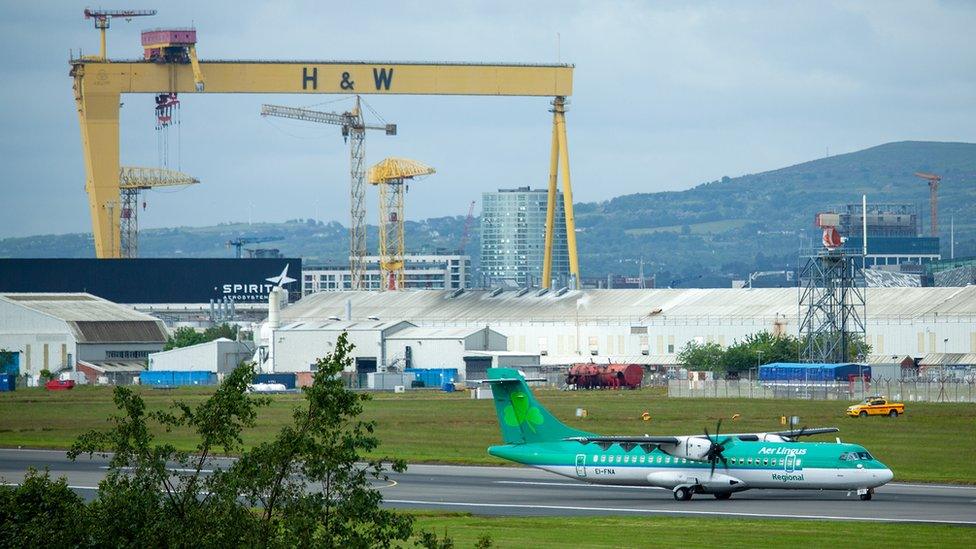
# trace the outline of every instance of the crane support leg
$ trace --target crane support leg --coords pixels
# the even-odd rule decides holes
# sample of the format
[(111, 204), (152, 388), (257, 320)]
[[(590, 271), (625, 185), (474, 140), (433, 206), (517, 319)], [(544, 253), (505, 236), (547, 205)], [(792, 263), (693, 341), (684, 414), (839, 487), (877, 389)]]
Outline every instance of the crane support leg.
[(559, 150), (560, 168), (562, 183), (566, 232), (570, 271), (575, 289), (579, 289), (581, 285), (578, 260), (575, 227), (571, 181), (569, 169), (569, 160), (568, 143), (565, 119), (565, 97), (559, 96), (554, 99), (554, 107), (559, 139)]
[(120, 212), (119, 163), (119, 109), (120, 93), (99, 94), (89, 92), (80, 73), (75, 78), (75, 96), (79, 117), (86, 173), (85, 186), (88, 196), (96, 254), (97, 258), (119, 258), (121, 253), (119, 219)]
[(190, 44), (187, 49), (192, 69), (195, 85), (196, 92), (203, 92), (205, 89), (205, 83), (202, 71), (199, 62), (194, 44)]
[(556, 205), (559, 158), (559, 141), (557, 117), (554, 110), (551, 145), (550, 166), (547, 200), (547, 214), (546, 218), (543, 269), (541, 288), (550, 289), (552, 280), (552, 263), (555, 214)]

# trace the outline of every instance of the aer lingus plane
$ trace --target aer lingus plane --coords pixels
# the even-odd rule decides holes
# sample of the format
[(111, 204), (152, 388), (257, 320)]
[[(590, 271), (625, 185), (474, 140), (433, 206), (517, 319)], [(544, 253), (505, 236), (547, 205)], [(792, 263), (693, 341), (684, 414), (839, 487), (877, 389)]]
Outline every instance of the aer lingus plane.
[(487, 448), (491, 455), (594, 484), (649, 486), (671, 489), (676, 500), (689, 501), (694, 494), (711, 494), (718, 499), (728, 499), (733, 493), (751, 489), (833, 490), (856, 492), (862, 500), (870, 500), (875, 489), (893, 479), (893, 472), (860, 445), (835, 442), (796, 442), (802, 436), (838, 432), (835, 427), (772, 432), (736, 434), (708, 434), (668, 436), (649, 435), (627, 436), (604, 436), (578, 430), (561, 423), (538, 402), (518, 369), (491, 368), (488, 374), (504, 444)]

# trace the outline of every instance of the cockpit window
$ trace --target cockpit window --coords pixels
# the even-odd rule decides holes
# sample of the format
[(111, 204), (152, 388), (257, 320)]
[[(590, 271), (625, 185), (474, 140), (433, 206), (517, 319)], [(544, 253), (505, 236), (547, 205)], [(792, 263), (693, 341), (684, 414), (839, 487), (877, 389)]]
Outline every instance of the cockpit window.
[(847, 452), (840, 455), (840, 460), (844, 461), (873, 460), (873, 457), (867, 452)]
[(864, 460), (871, 460), (873, 459), (871, 455), (867, 452), (858, 452), (857, 456), (858, 455), (859, 459)]

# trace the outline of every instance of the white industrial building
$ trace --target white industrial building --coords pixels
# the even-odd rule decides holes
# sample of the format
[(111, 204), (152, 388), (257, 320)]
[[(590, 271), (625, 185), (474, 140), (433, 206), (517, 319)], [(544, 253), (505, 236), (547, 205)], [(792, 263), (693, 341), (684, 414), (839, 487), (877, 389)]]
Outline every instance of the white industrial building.
[[(281, 325), (300, 325), (309, 330), (331, 318), (371, 318), (404, 320), (419, 327), (488, 328), (507, 337), (507, 351), (540, 356), (541, 364), (567, 364), (586, 360), (650, 364), (676, 364), (676, 355), (689, 341), (712, 342), (725, 346), (758, 332), (797, 334), (800, 314), (797, 288), (679, 289), (553, 291), (471, 291), (329, 292), (308, 296), (281, 311)], [(934, 352), (976, 353), (976, 286), (957, 288), (872, 288), (867, 290), (866, 334), (875, 354), (922, 356)]]
[[(472, 270), (470, 256), (458, 254), (406, 254), (404, 258), (404, 287), (408, 289), (462, 289), (470, 287)], [(319, 292), (332, 292), (352, 289), (351, 274), (348, 266), (306, 266), (302, 272), (302, 294), (307, 295)], [(366, 266), (364, 276), (365, 290), (378, 291), (384, 287), (384, 276), (380, 268), (380, 256), (365, 256)]]
[(396, 332), (414, 325), (408, 322), (398, 320), (388, 321), (373, 320), (355, 321), (332, 321), (326, 317), (325, 321), (284, 323), (281, 327), (272, 330), (270, 365), (264, 365), (262, 370), (276, 372), (288, 372), (309, 371), (317, 360), (332, 352), (339, 335), (346, 331), (348, 341), (354, 345), (351, 355), (353, 362), (349, 370), (364, 373), (377, 371), (381, 366), (387, 364), (383, 340)]
[[(487, 327), (410, 327), (398, 331), (385, 338), (387, 366), (400, 369), (407, 368), (455, 368), (470, 375), (469, 367), (474, 369), (476, 364), (491, 363), (492, 357), (484, 352), (506, 351), (507, 343), (504, 335)], [(483, 372), (488, 366), (487, 364), (478, 369)]]
[(19, 353), (20, 373), (34, 379), (43, 369), (51, 372), (80, 370), (89, 375), (118, 374), (132, 374), (144, 369), (149, 353), (162, 350), (168, 335), (162, 321), (87, 293), (0, 293), (0, 348)]
[(220, 374), (225, 374), (230, 372), (242, 362), (251, 360), (254, 352), (253, 345), (224, 338), (219, 338), (212, 341), (150, 354), (148, 358), (149, 364), (148, 370), (165, 371), (208, 371)]

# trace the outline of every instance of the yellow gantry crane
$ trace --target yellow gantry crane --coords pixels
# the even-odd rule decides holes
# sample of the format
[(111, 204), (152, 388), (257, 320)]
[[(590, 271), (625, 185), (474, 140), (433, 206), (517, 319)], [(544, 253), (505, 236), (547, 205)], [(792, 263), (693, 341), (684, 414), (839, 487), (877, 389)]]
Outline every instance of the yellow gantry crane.
[(121, 258), (133, 258), (138, 257), (138, 216), (140, 192), (151, 188), (191, 185), (201, 183), (198, 179), (178, 171), (160, 168), (130, 167), (121, 167), (119, 175), (121, 204), (119, 215), (120, 238), (121, 242)]
[(396, 124), (374, 125), (365, 123), (362, 114), (359, 96), (356, 96), (355, 108), (351, 111), (340, 113), (329, 113), (300, 108), (262, 104), (261, 115), (308, 121), (341, 126), (342, 137), (350, 143), (350, 269), (351, 289), (358, 290), (365, 290), (366, 223), (365, 198), (365, 133), (366, 129), (386, 131), (386, 135), (396, 135)]
[(382, 286), (386, 290), (404, 290), (404, 262), (405, 250), (404, 227), (404, 205), (405, 183), (412, 179), (436, 173), (433, 168), (414, 160), (390, 157), (369, 168), (369, 182), (379, 188), (379, 250)]
[[(150, 43), (143, 60), (114, 60), (79, 56), (70, 60), (73, 89), (79, 120), (96, 256), (102, 258), (121, 257), (120, 234), (116, 218), (111, 212), (120, 206), (119, 111), (122, 94), (201, 93), (330, 94), (525, 96), (552, 97), (553, 128), (550, 167), (546, 262), (544, 272), (551, 274), (551, 239), (554, 223), (556, 181), (561, 173), (571, 274), (578, 285), (579, 278), (565, 120), (566, 98), (572, 94), (573, 64), (496, 64), (423, 62), (409, 63), (376, 62), (203, 60), (187, 63), (170, 55), (155, 55)], [(188, 48), (182, 35), (173, 35), (172, 44)], [(542, 280), (544, 288), (551, 286), (551, 275)]]

